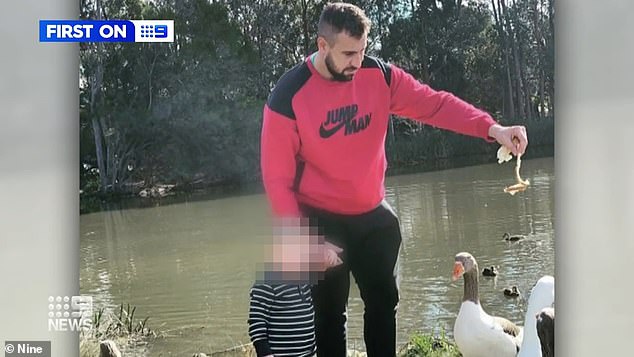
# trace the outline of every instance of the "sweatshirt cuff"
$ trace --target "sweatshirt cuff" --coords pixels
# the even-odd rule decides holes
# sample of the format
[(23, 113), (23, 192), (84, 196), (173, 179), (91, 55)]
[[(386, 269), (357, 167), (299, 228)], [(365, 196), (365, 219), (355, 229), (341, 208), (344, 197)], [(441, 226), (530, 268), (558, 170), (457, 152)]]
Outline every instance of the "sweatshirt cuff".
[(488, 142), (495, 142), (498, 141), (494, 138), (489, 136), (489, 130), (492, 125), (497, 124), (498, 124), (492, 117), (487, 114), (479, 124), (478, 127), (478, 136), (482, 137), (483, 138)]
[(262, 339), (253, 342), (254, 347), (256, 351), (256, 353), (258, 357), (263, 356), (272, 355), (273, 353), (266, 339)]

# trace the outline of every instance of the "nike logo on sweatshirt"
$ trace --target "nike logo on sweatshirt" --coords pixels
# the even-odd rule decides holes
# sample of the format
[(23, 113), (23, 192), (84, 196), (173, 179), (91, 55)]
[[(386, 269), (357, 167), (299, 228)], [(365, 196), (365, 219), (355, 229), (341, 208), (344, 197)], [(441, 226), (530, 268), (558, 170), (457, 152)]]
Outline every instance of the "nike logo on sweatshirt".
[(369, 126), (371, 119), (371, 113), (354, 118), (356, 117), (358, 110), (358, 105), (353, 104), (328, 111), (326, 120), (320, 125), (320, 137), (326, 139), (332, 136), (343, 128), (345, 127), (344, 134), (345, 136), (357, 133), (365, 129)]

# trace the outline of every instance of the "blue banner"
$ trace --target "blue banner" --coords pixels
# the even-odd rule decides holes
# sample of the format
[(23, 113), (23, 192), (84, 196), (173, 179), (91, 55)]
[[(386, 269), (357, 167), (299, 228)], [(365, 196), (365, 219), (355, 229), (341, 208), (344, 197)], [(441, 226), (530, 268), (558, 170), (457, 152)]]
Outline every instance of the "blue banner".
[[(39, 33), (39, 38), (40, 42), (135, 42), (136, 38), (135, 24), (129, 20), (109, 20), (105, 21), (89, 20), (40, 20)], [(145, 29), (143, 33), (145, 36)]]

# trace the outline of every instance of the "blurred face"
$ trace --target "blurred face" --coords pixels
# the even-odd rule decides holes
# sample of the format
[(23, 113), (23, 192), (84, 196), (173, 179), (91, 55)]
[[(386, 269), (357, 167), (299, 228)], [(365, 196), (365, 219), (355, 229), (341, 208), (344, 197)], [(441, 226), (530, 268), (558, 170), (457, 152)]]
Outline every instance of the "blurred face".
[(367, 34), (358, 39), (348, 35), (345, 31), (335, 35), (332, 46), (324, 39), (320, 37), (319, 49), (325, 53), (325, 64), (334, 81), (349, 81), (353, 79), (354, 75), (361, 66), (367, 44)]
[(273, 251), (274, 251), (274, 256), (273, 258), (274, 262), (278, 263), (278, 269), (281, 271), (295, 271), (293, 272), (301, 271), (302, 265), (302, 261), (306, 261), (304, 250), (306, 249), (298, 242), (301, 241), (301, 237), (297, 237), (297, 242), (288, 240), (275, 244)]
[(323, 244), (318, 244), (318, 237), (298, 235), (286, 235), (288, 236), (276, 237), (272, 249), (272, 261), (277, 271), (288, 272), (306, 272), (312, 269), (311, 267), (319, 256), (320, 249), (323, 249)]

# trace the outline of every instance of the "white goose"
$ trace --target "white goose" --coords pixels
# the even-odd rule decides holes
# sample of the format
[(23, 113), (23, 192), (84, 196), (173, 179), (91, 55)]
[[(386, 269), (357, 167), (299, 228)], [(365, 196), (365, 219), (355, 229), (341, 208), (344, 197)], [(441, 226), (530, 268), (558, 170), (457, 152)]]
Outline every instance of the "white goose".
[(536, 318), (544, 308), (548, 308), (552, 306), (554, 302), (554, 277), (546, 275), (540, 278), (532, 289), (530, 294), (524, 325), (524, 335), (523, 340), (518, 357), (542, 357), (542, 349), (538, 335)]
[(463, 252), (456, 255), (453, 273), (453, 281), (463, 276), (464, 280), (464, 296), (454, 327), (454, 338), (457, 346), (464, 357), (515, 357), (522, 342), (522, 329), (504, 318), (489, 315), (483, 309), (479, 301), (478, 282), (479, 271), (476, 260), (470, 253)]

